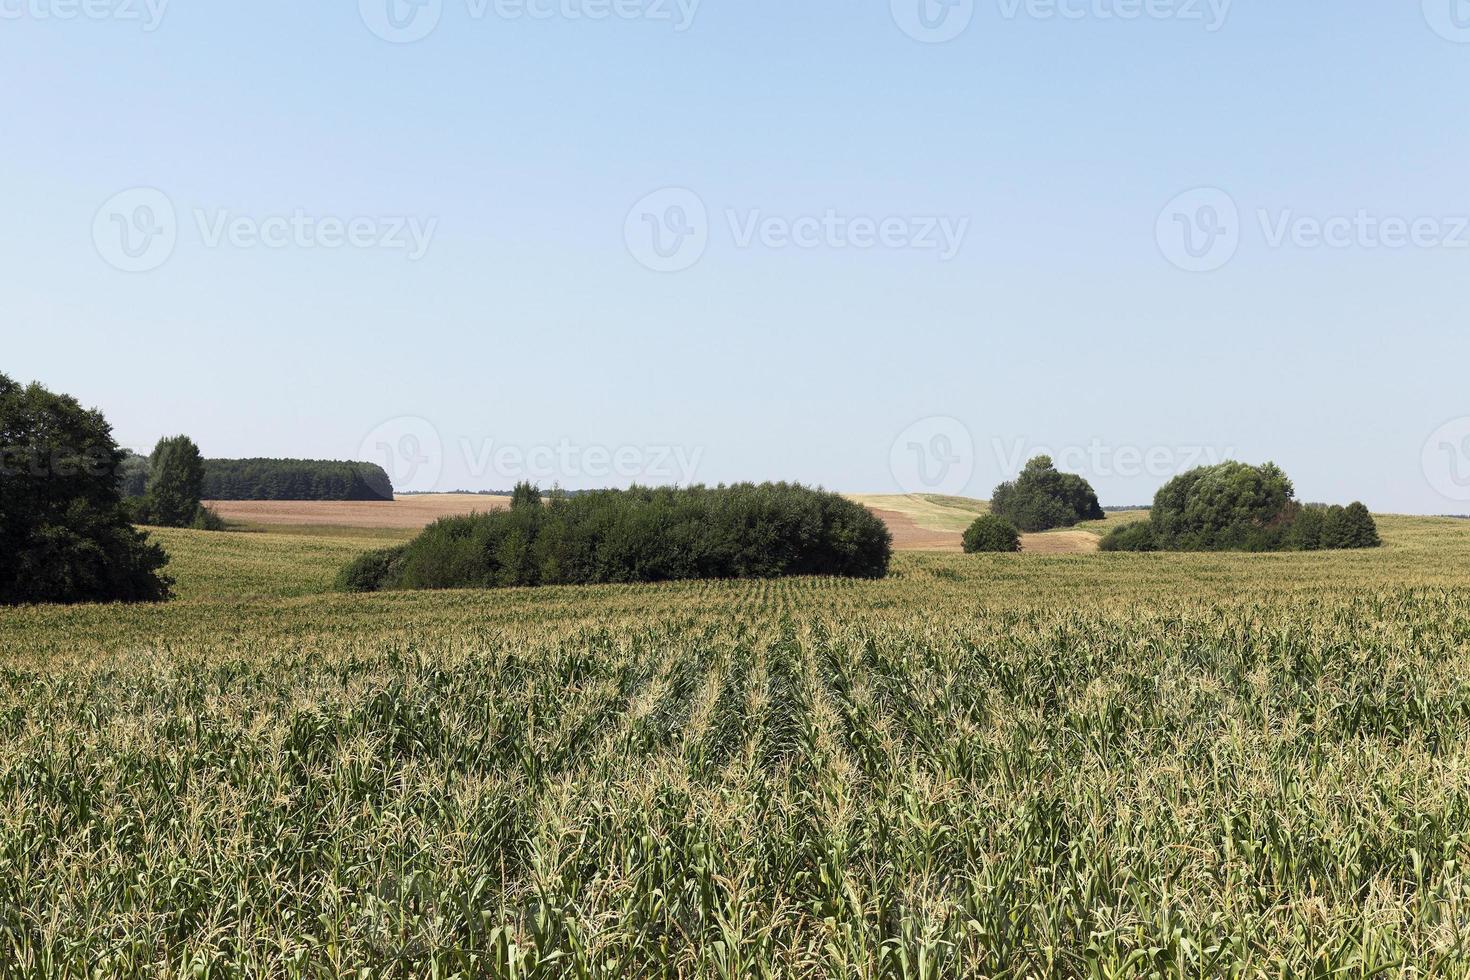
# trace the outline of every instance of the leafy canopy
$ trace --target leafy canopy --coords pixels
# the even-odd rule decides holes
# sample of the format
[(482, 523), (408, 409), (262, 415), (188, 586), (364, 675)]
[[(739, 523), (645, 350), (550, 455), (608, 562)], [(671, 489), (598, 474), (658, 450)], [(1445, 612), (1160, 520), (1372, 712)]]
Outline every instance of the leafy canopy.
[(109, 425), (99, 412), (83, 409), (75, 399), (50, 392), (38, 385), (22, 386), (0, 373), (0, 604), (156, 601), (168, 598), (171, 582), (161, 571), (168, 561), (163, 551), (130, 525), (122, 503), (117, 471), (125, 455), (116, 445)]
[(991, 512), (1008, 521), (1021, 531), (1032, 533), (1063, 527), (1071, 527), (1084, 520), (1103, 520), (1106, 516), (1091, 485), (1082, 476), (1059, 472), (1050, 457), (1042, 455), (1032, 459), (1015, 481), (1002, 483), (992, 493)]

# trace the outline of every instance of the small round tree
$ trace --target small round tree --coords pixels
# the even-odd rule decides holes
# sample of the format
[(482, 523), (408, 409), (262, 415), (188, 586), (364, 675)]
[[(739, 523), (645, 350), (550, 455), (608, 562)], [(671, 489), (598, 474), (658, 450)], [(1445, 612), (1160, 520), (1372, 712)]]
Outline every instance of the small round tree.
[(1061, 527), (1071, 527), (1082, 521), (1103, 520), (1106, 516), (1092, 487), (1081, 475), (1058, 472), (1050, 456), (1038, 456), (1030, 461), (1016, 480), (1000, 484), (992, 494), (991, 511), (1007, 520), (1022, 531), (1039, 532)]
[(969, 554), (980, 553), (1015, 553), (1021, 550), (1020, 536), (1014, 525), (1002, 518), (992, 515), (985, 515), (976, 519), (965, 532), (963, 536), (964, 551)]

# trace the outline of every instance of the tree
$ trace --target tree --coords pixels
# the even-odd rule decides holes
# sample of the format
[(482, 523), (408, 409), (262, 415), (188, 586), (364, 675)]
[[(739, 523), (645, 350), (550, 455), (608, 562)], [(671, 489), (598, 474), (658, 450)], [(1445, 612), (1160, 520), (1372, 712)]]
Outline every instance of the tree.
[(1060, 527), (1070, 527), (1084, 520), (1103, 520), (1106, 516), (1091, 485), (1079, 475), (1058, 472), (1049, 456), (1038, 456), (1028, 463), (1016, 481), (1003, 483), (992, 493), (991, 512), (1008, 521), (1020, 530), (1033, 533)]
[(1360, 502), (1354, 502), (1346, 508), (1345, 519), (1349, 532), (1346, 537), (1349, 543), (1345, 547), (1367, 549), (1380, 547), (1382, 543), (1375, 521), (1366, 505)]
[(204, 461), (196, 444), (185, 435), (161, 439), (152, 453), (147, 492), (146, 512), (151, 523), (165, 527), (187, 527), (194, 523), (200, 509), (204, 480)]
[(973, 522), (963, 535), (963, 545), (965, 553), (1015, 553), (1021, 551), (1020, 535), (1014, 525), (1002, 518), (992, 515), (982, 515)]
[(0, 603), (158, 601), (168, 598), (171, 582), (161, 571), (168, 561), (165, 552), (130, 525), (122, 505), (118, 474), (124, 455), (112, 437), (111, 428), (99, 412), (83, 409), (75, 399), (51, 392), (35, 384), (25, 388), (0, 373)]
[(1294, 489), (1286, 475), (1273, 462), (1257, 467), (1233, 461), (1196, 469), (1171, 480), (1157, 493), (1151, 515), (1155, 537), (1161, 550), (1274, 550), (1281, 547), (1291, 517)]
[(1381, 546), (1381, 540), (1374, 521), (1367, 507), (1358, 501), (1348, 507), (1334, 506), (1327, 511), (1322, 534), (1322, 547), (1335, 550), (1375, 548)]
[(542, 498), (540, 490), (529, 482), (523, 481), (515, 486), (510, 506), (513, 511), (528, 507), (537, 507), (541, 504)]

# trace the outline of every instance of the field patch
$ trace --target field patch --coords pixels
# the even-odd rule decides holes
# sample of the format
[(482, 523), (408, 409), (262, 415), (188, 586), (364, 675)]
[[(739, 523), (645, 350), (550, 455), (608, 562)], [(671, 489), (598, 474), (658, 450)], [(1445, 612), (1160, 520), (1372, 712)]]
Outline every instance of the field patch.
[(1470, 901), (1470, 683), (1470, 522), (1383, 517), (1381, 551), (1301, 554), (898, 555), (887, 580), (801, 579), (364, 595), (320, 595), (353, 537), (160, 531), (184, 598), (162, 606), (25, 607), (0, 611), (0, 903), (7, 972), (23, 976), (661, 976), (888, 976), (893, 962), (929, 963), (927, 976), (1223, 976), (1249, 962), (1249, 976), (1468, 975), (1470, 955), (1452, 934)]
[(399, 495), (392, 501), (204, 501), (207, 505), (230, 523), (268, 527), (343, 527), (418, 530), (443, 517), (505, 509), (509, 507), (510, 497), (472, 494)]

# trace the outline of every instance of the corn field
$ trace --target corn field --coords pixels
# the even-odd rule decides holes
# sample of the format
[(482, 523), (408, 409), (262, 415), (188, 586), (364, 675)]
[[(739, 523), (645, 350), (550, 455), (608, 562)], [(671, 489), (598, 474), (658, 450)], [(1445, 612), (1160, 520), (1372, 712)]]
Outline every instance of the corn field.
[(1470, 976), (1470, 522), (1386, 518), (1381, 552), (1322, 555), (899, 556), (887, 581), (817, 580), (348, 596), (326, 593), (333, 571), (362, 544), (340, 536), (165, 534), (183, 599), (166, 606), (0, 610), (0, 977), (760, 978)]

